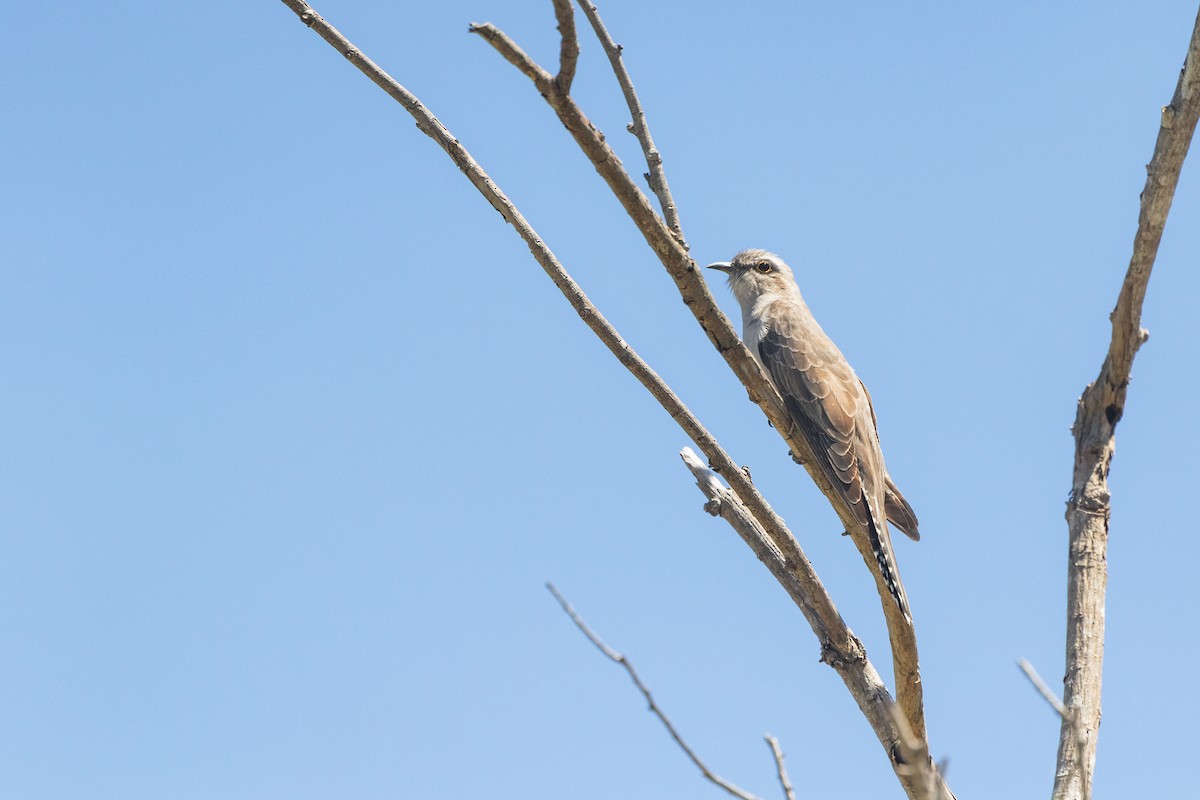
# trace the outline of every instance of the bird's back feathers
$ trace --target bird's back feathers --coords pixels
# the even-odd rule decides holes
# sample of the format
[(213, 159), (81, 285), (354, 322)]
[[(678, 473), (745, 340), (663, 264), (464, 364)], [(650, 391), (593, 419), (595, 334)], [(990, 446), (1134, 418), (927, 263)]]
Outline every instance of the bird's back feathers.
[(907, 598), (896, 567), (886, 520), (894, 509), (902, 530), (916, 532), (916, 517), (898, 492), (891, 493), (894, 500), (889, 509), (887, 479), (869, 395), (839, 350), (825, 334), (802, 301), (781, 297), (762, 309), (762, 324), (754, 333), (759, 340), (752, 345), (748, 334), (746, 343), (757, 350), (757, 355), (808, 443), (822, 471), (870, 539), (884, 581), (905, 616), (910, 618)]

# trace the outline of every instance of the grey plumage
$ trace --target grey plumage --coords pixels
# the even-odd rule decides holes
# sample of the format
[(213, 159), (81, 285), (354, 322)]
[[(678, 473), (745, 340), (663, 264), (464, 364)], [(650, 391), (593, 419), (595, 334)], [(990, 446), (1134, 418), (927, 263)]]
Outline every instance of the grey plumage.
[(731, 261), (709, 265), (726, 273), (732, 290), (742, 309), (744, 342), (782, 396), (785, 406), (809, 445), (821, 470), (868, 536), (880, 574), (905, 617), (911, 619), (907, 598), (896, 564), (886, 520), (915, 540), (920, 538), (915, 513), (886, 473), (870, 396), (838, 348), (823, 331), (805, 304), (790, 268), (777, 256), (762, 250), (744, 250)]

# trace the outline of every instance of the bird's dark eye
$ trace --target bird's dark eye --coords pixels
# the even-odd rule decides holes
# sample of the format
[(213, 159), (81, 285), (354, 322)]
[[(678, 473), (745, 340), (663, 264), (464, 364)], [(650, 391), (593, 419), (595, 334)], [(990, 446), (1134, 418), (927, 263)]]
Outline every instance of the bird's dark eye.
[(761, 261), (756, 263), (754, 267), (757, 272), (765, 274), (770, 272), (772, 268), (770, 262), (766, 261)]

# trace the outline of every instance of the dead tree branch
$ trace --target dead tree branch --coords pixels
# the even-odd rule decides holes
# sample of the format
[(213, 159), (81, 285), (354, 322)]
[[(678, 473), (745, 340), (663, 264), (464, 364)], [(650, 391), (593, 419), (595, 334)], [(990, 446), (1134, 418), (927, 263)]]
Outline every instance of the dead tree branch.
[(569, 93), (574, 77), (580, 51), (574, 21), (574, 15), (570, 0), (553, 0), (554, 8), (560, 34), (560, 70), (554, 81), (561, 93)]
[(1061, 701), (1044, 681), (1033, 666), (1028, 660), (1022, 658), (1017, 661), (1019, 667), (1033, 686), (1043, 698), (1060, 717), (1065, 717), (1067, 712)]
[(571, 620), (587, 639), (609, 659), (623, 667), (633, 683), (646, 700), (649, 709), (661, 722), (672, 738), (706, 779), (723, 789), (728, 793), (743, 800), (760, 800), (757, 796), (742, 789), (712, 772), (686, 742), (655, 700), (626, 656), (610, 647), (594, 633), (552, 583), (547, 583), (546, 587), (551, 593)]
[[(915, 629), (899, 610), (881, 576), (873, 567), (874, 557), (868, 532), (862, 528), (846, 502), (833, 488), (819, 468), (807, 440), (794, 425), (779, 396), (726, 317), (716, 305), (687, 248), (656, 213), (602, 135), (568, 94), (559, 91), (553, 78), (494, 24), (472, 24), (469, 31), (480, 35), (523, 74), (529, 77), (612, 191), (675, 282), (683, 300), (720, 353), (747, 389), (751, 400), (757, 403), (835, 509), (873, 576), (887, 622), (892, 651), (897, 700), (915, 734), (925, 739), (923, 696)], [(717, 467), (741, 498), (754, 506), (723, 468)], [(593, 3), (590, 11), (599, 20)]]
[(589, 0), (579, 0), (580, 7), (591, 24), (609, 60), (622, 91), (632, 118), (629, 129), (637, 138), (642, 148), (649, 170), (644, 177), (657, 198), (666, 224), (684, 249), (688, 247), (683, 234), (677, 208), (670, 190), (663, 165), (661, 153), (654, 144), (642, 106), (622, 57), (622, 47), (613, 40), (599, 15), (597, 7)]
[(897, 746), (901, 772), (910, 779), (916, 796), (922, 800), (957, 800), (945, 783), (941, 772), (934, 764), (931, 758), (927, 742), (916, 736), (909, 726), (902, 710), (893, 704), (888, 709), (899, 732), (899, 738)]
[(1053, 796), (1054, 800), (1085, 800), (1089, 797), (1101, 714), (1101, 685), (1104, 638), (1107, 539), (1111, 507), (1107, 480), (1114, 452), (1116, 425), (1123, 413), (1134, 355), (1149, 334), (1141, 328), (1141, 312), (1146, 289), (1181, 170), (1200, 115), (1200, 18), (1198, 14), (1181, 74), (1171, 104), (1163, 108), (1160, 129), (1141, 199), (1139, 221), (1130, 262), (1112, 317), (1112, 338), (1098, 378), (1085, 389), (1079, 401), (1073, 432), (1076, 442), (1072, 489), (1066, 512), (1069, 535), (1066, 662), (1063, 701), (1067, 713), (1063, 715)]
[[(895, 770), (910, 798), (917, 800), (953, 800), (954, 796), (933, 764), (925, 740), (915, 736), (905, 715), (887, 696), (877, 673), (863, 652), (863, 680), (878, 685), (880, 702), (872, 707), (872, 713), (881, 715), (896, 735), (891, 744), (891, 759)], [(716, 474), (707, 468), (690, 448), (684, 447), (679, 454), (696, 480), (697, 485), (708, 500), (704, 507), (706, 511), (727, 521), (795, 599), (798, 594), (789, 588), (790, 577), (787, 562), (758, 522), (733, 492), (725, 488)], [(822, 651), (822, 659), (841, 674), (845, 665), (829, 659), (832, 654)], [(797, 601), (807, 618), (812, 613)], [(876, 723), (871, 714), (867, 714), (874, 728)], [(853, 695), (856, 688), (847, 682)]]
[(776, 737), (766, 734), (764, 739), (771, 751), (776, 767), (779, 780), (784, 794), (785, 800), (796, 800), (795, 793), (785, 766), (784, 755)]
[[(726, 492), (729, 504), (754, 525), (764, 554), (769, 552), (768, 566), (803, 612), (821, 643), (822, 659), (838, 672), (889, 755), (909, 796), (916, 797), (914, 783), (895, 761), (898, 732), (887, 710), (892, 701), (881, 679), (866, 657), (860, 641), (847, 628), (794, 536), (741, 470), (671, 390), (606, 321), (513, 204), (457, 140), (418, 99), (362, 53), (303, 0), (282, 0), (300, 19), (409, 112), (421, 130), (438, 144), (484, 197), (520, 235), (535, 258), (591, 330), (658, 401), (730, 483), (733, 492)], [(501, 33), (497, 38), (497, 48), (515, 63), (524, 64), (535, 83), (552, 93), (557, 91), (553, 79)], [(741, 360), (753, 365), (753, 376), (770, 391), (773, 404), (782, 409), (779, 399), (715, 305)], [(663, 240), (670, 251), (685, 255), (668, 233)], [(644, 209), (665, 233), (665, 229), (647, 204)], [(707, 290), (690, 265), (692, 276), (707, 297)], [(619, 174), (629, 179), (616, 161)]]

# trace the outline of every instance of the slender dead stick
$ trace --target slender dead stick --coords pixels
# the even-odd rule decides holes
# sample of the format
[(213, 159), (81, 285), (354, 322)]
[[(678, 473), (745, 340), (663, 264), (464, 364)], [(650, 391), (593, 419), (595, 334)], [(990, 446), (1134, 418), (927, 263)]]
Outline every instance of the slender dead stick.
[(760, 800), (757, 796), (746, 791), (713, 773), (686, 742), (655, 700), (626, 656), (610, 647), (595, 634), (552, 583), (547, 583), (546, 587), (554, 597), (571, 620), (587, 639), (609, 659), (623, 667), (633, 683), (645, 699), (651, 712), (659, 719), (671, 737), (700, 771), (704, 777), (730, 794), (743, 800)]
[(1017, 661), (1019, 667), (1033, 686), (1045, 700), (1057, 713), (1061, 717), (1065, 717), (1067, 712), (1061, 701), (1043, 680), (1028, 660), (1022, 658)]
[(650, 187), (657, 197), (666, 224), (684, 249), (688, 247), (683, 234), (677, 208), (669, 188), (660, 152), (655, 145), (649, 129), (645, 113), (622, 57), (622, 47), (613, 40), (599, 15), (597, 6), (589, 0), (578, 0), (580, 6), (593, 28), (608, 58), (618, 81), (632, 117), (629, 129), (637, 138), (642, 148), (649, 170), (645, 176)]
[(783, 753), (776, 737), (768, 734), (763, 737), (770, 749), (777, 768), (777, 774), (786, 800), (796, 800), (795, 793), (786, 769)]
[(1141, 327), (1141, 312), (1145, 293), (1183, 163), (1200, 116), (1200, 17), (1198, 13), (1181, 74), (1171, 103), (1162, 110), (1161, 125), (1141, 199), (1139, 222), (1130, 262), (1112, 317), (1112, 338), (1098, 378), (1085, 389), (1079, 401), (1073, 432), (1076, 442), (1072, 489), (1066, 512), (1069, 535), (1066, 661), (1063, 702), (1067, 712), (1063, 715), (1053, 796), (1054, 800), (1085, 800), (1090, 796), (1101, 710), (1101, 684), (1105, 627), (1106, 555), (1111, 504), (1107, 480), (1115, 448), (1114, 430), (1124, 411), (1133, 358), (1148, 335)]

